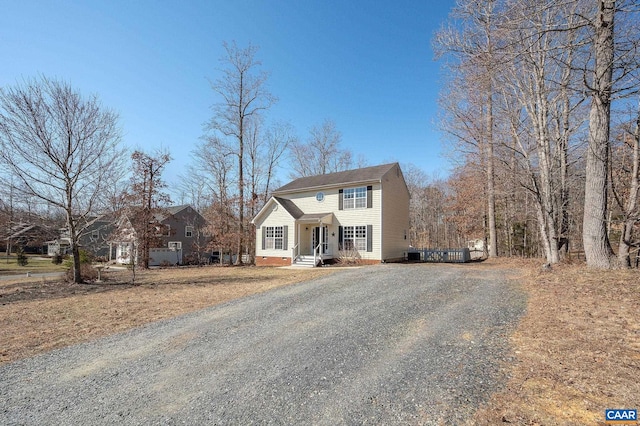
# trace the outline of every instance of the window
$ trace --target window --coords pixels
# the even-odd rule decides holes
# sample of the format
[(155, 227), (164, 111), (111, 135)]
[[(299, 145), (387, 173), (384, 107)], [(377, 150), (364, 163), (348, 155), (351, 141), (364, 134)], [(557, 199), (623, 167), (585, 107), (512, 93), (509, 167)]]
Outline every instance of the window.
[(343, 226), (343, 250), (350, 250), (367, 251), (367, 226)]
[(281, 250), (283, 249), (284, 231), (282, 226), (277, 226), (273, 227), (265, 227), (265, 249), (272, 249)]
[(175, 242), (168, 242), (168, 248), (177, 250), (181, 250), (182, 248), (182, 242), (178, 241), (173, 241)]
[(186, 226), (185, 229), (185, 237), (193, 237), (194, 227), (192, 226)]
[(90, 240), (93, 241), (97, 241), (99, 238), (99, 230), (92, 230)]
[(352, 209), (367, 208), (367, 187), (359, 187), (357, 188), (351, 188), (343, 190), (343, 209)]

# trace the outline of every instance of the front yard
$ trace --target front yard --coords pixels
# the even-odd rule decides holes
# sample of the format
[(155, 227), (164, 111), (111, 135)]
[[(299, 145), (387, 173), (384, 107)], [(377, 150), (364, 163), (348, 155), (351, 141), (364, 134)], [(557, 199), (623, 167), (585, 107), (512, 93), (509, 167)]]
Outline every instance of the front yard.
[(202, 267), (198, 268), (160, 269), (136, 272), (136, 286), (131, 285), (131, 273), (127, 271), (103, 272), (102, 277), (108, 281), (97, 284), (73, 284), (54, 279), (23, 279), (11, 281), (0, 280), (0, 328), (2, 332), (2, 343), (0, 347), (0, 364), (31, 356), (54, 349), (90, 340), (153, 322), (229, 301), (238, 298), (314, 278), (336, 271), (328, 268), (300, 270), (278, 268), (234, 267)]
[[(504, 367), (510, 378), (503, 391), (495, 395), (488, 404), (477, 412), (470, 424), (564, 425), (569, 424), (604, 424), (604, 408), (640, 408), (640, 314), (640, 277), (638, 271), (590, 271), (582, 265), (558, 265), (548, 272), (540, 270), (541, 261), (491, 260), (480, 264), (450, 265), (457, 268), (477, 268), (479, 273), (485, 268), (505, 268), (513, 272), (513, 278), (521, 283), (529, 298), (527, 311), (511, 338), (515, 362)], [(136, 286), (131, 285), (131, 272), (106, 270), (104, 283), (79, 285), (45, 279), (9, 281), (0, 281), (0, 328), (2, 332), (0, 364), (96, 338), (278, 287), (303, 281), (334, 272), (336, 268), (297, 269), (242, 267), (203, 267), (199, 268), (160, 269), (136, 273)]]

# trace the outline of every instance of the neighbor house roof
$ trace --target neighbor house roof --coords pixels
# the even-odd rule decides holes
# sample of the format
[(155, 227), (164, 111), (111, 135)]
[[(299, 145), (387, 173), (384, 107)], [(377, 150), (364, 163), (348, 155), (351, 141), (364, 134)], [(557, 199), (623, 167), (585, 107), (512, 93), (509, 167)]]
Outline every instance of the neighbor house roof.
[(186, 204), (185, 205), (171, 206), (164, 209), (173, 215), (183, 210), (191, 207), (190, 205)]
[(175, 215), (183, 210), (192, 207), (188, 204), (186, 205), (173, 206), (162, 208), (161, 210), (154, 214), (155, 220), (162, 221), (166, 219), (170, 216)]
[(362, 168), (339, 172), (299, 178), (275, 190), (274, 194), (282, 193), (326, 187), (347, 184), (370, 182), (380, 181), (384, 175), (394, 167), (398, 165), (398, 163), (387, 164)]
[(28, 239), (34, 240), (42, 238), (52, 238), (56, 232), (47, 226), (37, 224), (25, 223), (18, 223), (11, 225), (7, 236), (3, 238), (7, 240)]

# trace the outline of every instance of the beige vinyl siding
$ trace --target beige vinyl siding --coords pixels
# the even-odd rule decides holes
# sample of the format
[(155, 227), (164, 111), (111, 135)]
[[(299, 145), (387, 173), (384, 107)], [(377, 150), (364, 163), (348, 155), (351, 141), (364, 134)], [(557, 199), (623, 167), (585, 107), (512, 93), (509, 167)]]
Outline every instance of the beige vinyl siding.
[(320, 191), (324, 193), (325, 197), (324, 201), (320, 202), (316, 201), (316, 195), (318, 191), (302, 192), (302, 193), (282, 195), (281, 197), (292, 200), (305, 214), (336, 212), (338, 208), (338, 188), (334, 189), (331, 189)]
[[(256, 257), (261, 256), (286, 257), (291, 257), (292, 249), (294, 245), (295, 228), (295, 224), (294, 220), (285, 209), (276, 202), (271, 199), (269, 209), (261, 218), (261, 222), (256, 222)], [(287, 239), (287, 250), (273, 249), (262, 249), (262, 237), (263, 226), (288, 226)], [(273, 210), (273, 206), (277, 206), (277, 209)]]
[[(290, 200), (305, 214), (334, 213), (333, 224), (326, 225), (328, 230), (327, 242), (329, 247), (329, 254), (338, 257), (339, 226), (371, 226), (372, 251), (361, 251), (360, 255), (363, 259), (380, 261), (401, 259), (409, 246), (408, 234), (409, 230), (409, 194), (400, 169), (397, 164), (383, 176), (380, 182), (372, 181), (294, 192), (276, 193), (277, 197)], [(313, 251), (311, 243), (314, 228), (320, 224), (312, 221), (302, 221), (298, 224), (285, 209), (272, 199), (255, 220), (256, 232), (256, 256), (290, 257), (296, 242), (299, 242), (299, 254), (309, 254)], [(362, 208), (339, 210), (340, 190), (371, 186), (372, 208)], [(287, 226), (287, 250), (262, 250), (262, 226)], [(325, 198), (320, 202), (316, 198), (317, 192), (323, 192)], [(273, 210), (273, 205), (279, 205), (278, 210)]]
[[(382, 222), (384, 250), (382, 253), (382, 260), (394, 260), (402, 258), (408, 249), (409, 243), (409, 193), (399, 168), (397, 166), (385, 174), (382, 180), (383, 191)], [(405, 240), (405, 232), (407, 236)]]
[[(329, 243), (332, 254), (338, 256), (338, 246), (339, 226), (373, 225), (372, 244), (374, 249), (370, 252), (360, 252), (362, 259), (381, 259), (381, 232), (382, 228), (380, 219), (381, 215), (381, 185), (377, 183), (365, 183), (321, 190), (325, 196), (322, 202), (316, 200), (317, 191), (310, 191), (293, 194), (279, 195), (283, 198), (291, 200), (306, 214), (321, 213), (334, 213), (335, 219), (333, 224), (329, 226)], [(372, 208), (362, 208), (346, 210), (338, 210), (339, 204), (339, 189), (360, 187), (372, 185)], [(308, 245), (303, 234), (303, 245)], [(293, 235), (290, 230), (289, 235)]]
[[(378, 260), (382, 259), (381, 254), (381, 228), (382, 228), (380, 219), (381, 215), (381, 188), (380, 183), (368, 184), (372, 186), (372, 208), (362, 208), (342, 210), (338, 210), (338, 196), (336, 196), (335, 213), (338, 224), (344, 226), (372, 225), (372, 252), (361, 251), (360, 256), (364, 259), (373, 259)], [(342, 189), (358, 187), (368, 185), (360, 185), (346, 186)], [(339, 191), (336, 188), (336, 193)]]

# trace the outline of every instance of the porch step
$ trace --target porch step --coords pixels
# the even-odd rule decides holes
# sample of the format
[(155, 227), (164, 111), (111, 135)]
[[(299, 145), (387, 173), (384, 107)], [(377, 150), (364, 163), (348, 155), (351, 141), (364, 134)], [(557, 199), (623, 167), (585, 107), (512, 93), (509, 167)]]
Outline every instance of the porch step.
[(293, 265), (297, 266), (306, 267), (312, 267), (317, 266), (314, 264), (314, 260), (313, 256), (306, 256), (302, 255), (297, 258), (293, 264)]

